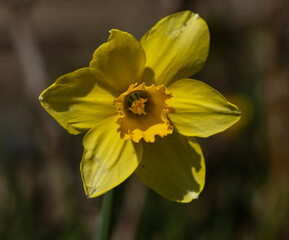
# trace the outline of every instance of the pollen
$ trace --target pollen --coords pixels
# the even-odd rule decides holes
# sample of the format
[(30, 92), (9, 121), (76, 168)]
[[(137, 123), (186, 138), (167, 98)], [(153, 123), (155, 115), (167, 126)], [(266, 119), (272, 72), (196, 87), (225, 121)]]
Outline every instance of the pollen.
[(134, 101), (133, 102), (131, 106), (130, 108), (129, 106), (129, 110), (135, 114), (142, 115), (146, 115), (147, 113), (145, 111), (145, 104), (147, 101), (147, 99), (141, 98), (139, 99), (138, 99)]
[(155, 136), (164, 137), (173, 132), (173, 128), (166, 114), (174, 112), (174, 108), (167, 106), (167, 100), (172, 98), (172, 94), (168, 92), (167, 88), (163, 85), (157, 86), (153, 84), (151, 86), (147, 86), (143, 83), (139, 85), (135, 84), (131, 84), (126, 92), (122, 93), (115, 101), (114, 104), (118, 113), (117, 123), (119, 126), (118, 130), (122, 139), (127, 140), (131, 140), (135, 142), (139, 142), (142, 139), (147, 142), (155, 142)]

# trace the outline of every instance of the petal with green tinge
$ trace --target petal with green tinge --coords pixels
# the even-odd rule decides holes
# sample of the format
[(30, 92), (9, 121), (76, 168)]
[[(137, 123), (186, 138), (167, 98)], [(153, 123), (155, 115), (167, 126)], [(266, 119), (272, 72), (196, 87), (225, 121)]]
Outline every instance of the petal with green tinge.
[(111, 34), (107, 42), (103, 44), (96, 50), (90, 63), (90, 67), (93, 74), (105, 84), (116, 90), (120, 92), (124, 92), (128, 88), (130, 84), (141, 81), (145, 65), (145, 54), (143, 49), (138, 41), (134, 37), (127, 33), (117, 30), (110, 30)]
[(205, 21), (196, 14), (190, 11), (184, 11), (166, 17), (159, 21), (151, 30), (147, 32), (141, 40), (141, 44), (145, 51), (146, 55), (146, 67), (151, 68), (154, 72), (155, 81), (157, 85), (163, 84), (167, 86), (179, 79), (189, 77), (199, 71), (203, 66), (207, 58), (209, 49), (209, 43), (210, 37), (208, 27)]
[(98, 196), (106, 192), (120, 184), (132, 174), (137, 167), (142, 155), (142, 147), (141, 143), (135, 144), (131, 141), (126, 141), (120, 138), (120, 135), (117, 131), (118, 126), (116, 123), (116, 117), (112, 117), (89, 131), (85, 136), (83, 141), (84, 151), (80, 168), (82, 176), (85, 191), (87, 196), (91, 198)]
[(175, 108), (175, 112), (168, 116), (180, 134), (188, 136), (207, 137), (223, 131), (235, 123), (240, 119), (240, 111), (236, 106), (230, 103), (216, 90), (204, 83), (203, 82), (191, 79), (182, 79), (171, 85), (168, 89), (172, 94), (173, 96), (168, 102), (168, 106)]
[(155, 143), (143, 143), (143, 158), (136, 171), (136, 175), (149, 187), (161, 195), (173, 201), (182, 202), (189, 202), (197, 197), (203, 189), (205, 182), (205, 167), (204, 158), (200, 147), (195, 138), (187, 138), (175, 132), (174, 133), (163, 138), (157, 137)]
[(117, 114), (113, 105), (114, 97), (107, 91), (102, 88), (99, 83), (92, 74), (89, 68), (83, 68), (58, 78), (54, 84), (53, 84), (42, 93), (39, 98), (41, 104), (47, 112), (55, 118), (57, 122), (67, 130), (70, 134), (79, 134), (95, 126), (100, 122), (112, 116)]

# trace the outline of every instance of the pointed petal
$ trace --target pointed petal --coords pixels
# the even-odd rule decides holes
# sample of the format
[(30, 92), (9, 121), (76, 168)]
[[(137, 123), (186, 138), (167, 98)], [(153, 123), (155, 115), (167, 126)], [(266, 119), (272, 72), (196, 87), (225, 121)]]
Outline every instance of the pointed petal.
[(87, 196), (90, 198), (98, 196), (108, 191), (121, 183), (133, 173), (137, 167), (142, 155), (142, 144), (133, 144), (132, 141), (126, 141), (120, 138), (120, 135), (117, 131), (116, 117), (112, 117), (89, 131), (85, 136), (83, 141), (84, 151), (82, 161), (80, 167), (85, 191)]
[(235, 123), (240, 119), (240, 112), (238, 108), (229, 102), (217, 91), (203, 82), (191, 79), (183, 79), (176, 82), (169, 87), (169, 92), (171, 92), (173, 96), (168, 102), (168, 106), (175, 108), (175, 112), (169, 115), (170, 120), (172, 121), (179, 133), (188, 136), (206, 137), (223, 131)]
[(111, 33), (108, 42), (103, 44), (96, 50), (90, 63), (90, 67), (93, 74), (105, 84), (121, 92), (123, 92), (128, 88), (130, 84), (141, 81), (144, 69), (145, 63), (145, 54), (143, 49), (138, 41), (134, 37), (127, 33), (115, 29), (110, 31)]
[(113, 106), (114, 97), (107, 91), (101, 87), (88, 68), (83, 68), (58, 78), (55, 83), (48, 88), (40, 95), (39, 99), (44, 109), (62, 126), (71, 134), (79, 134), (93, 127), (107, 118), (117, 114), (115, 109)]
[(174, 133), (163, 138), (158, 137), (155, 143), (143, 143), (143, 157), (141, 162), (136, 171), (136, 175), (149, 187), (161, 195), (173, 201), (182, 202), (189, 202), (193, 199), (197, 198), (200, 193), (203, 189), (205, 182), (205, 167), (204, 158), (200, 147), (195, 138), (187, 138), (175, 132)]
[(157, 85), (163, 84), (167, 86), (179, 79), (189, 77), (199, 71), (203, 66), (206, 61), (209, 49), (209, 40), (210, 38), (208, 28), (206, 23), (199, 15), (189, 11), (177, 13), (166, 17), (159, 21), (151, 30), (147, 32), (141, 40), (141, 44), (145, 51), (147, 60), (146, 62), (146, 66), (151, 68), (155, 74), (155, 81)]

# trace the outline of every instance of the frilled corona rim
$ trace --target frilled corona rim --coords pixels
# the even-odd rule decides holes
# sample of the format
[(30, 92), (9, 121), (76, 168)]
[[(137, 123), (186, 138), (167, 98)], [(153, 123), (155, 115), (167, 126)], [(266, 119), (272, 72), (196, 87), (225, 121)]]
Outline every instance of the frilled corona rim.
[(114, 102), (114, 104), (118, 113), (118, 118), (116, 123), (119, 124), (118, 132), (120, 132), (121, 139), (127, 140), (131, 140), (138, 143), (143, 138), (147, 142), (154, 142), (156, 135), (163, 137), (173, 132), (173, 127), (170, 123), (166, 114), (174, 112), (174, 108), (168, 106), (166, 101), (174, 96), (170, 93), (164, 85), (156, 86), (153, 83), (151, 86), (147, 86), (143, 83), (139, 85), (136, 83), (130, 85), (127, 91), (121, 94)]

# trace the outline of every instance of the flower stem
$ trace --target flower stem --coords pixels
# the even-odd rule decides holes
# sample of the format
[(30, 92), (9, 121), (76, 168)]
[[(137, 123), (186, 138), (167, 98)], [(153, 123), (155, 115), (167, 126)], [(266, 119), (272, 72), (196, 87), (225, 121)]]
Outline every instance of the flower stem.
[(110, 219), (111, 212), (113, 200), (113, 190), (111, 190), (105, 194), (103, 199), (101, 213), (101, 217), (98, 228), (97, 227), (97, 232), (95, 235), (95, 240), (108, 240), (109, 235)]

